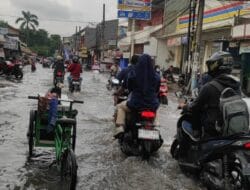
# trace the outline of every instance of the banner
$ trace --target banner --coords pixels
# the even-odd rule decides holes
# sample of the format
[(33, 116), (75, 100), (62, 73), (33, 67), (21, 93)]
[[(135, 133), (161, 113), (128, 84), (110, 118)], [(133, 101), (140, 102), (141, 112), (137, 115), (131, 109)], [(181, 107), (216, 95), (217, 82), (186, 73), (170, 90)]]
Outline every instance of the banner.
[(151, 7), (152, 5), (151, 0), (118, 0), (118, 18), (128, 18), (142, 20), (150, 20), (151, 18)]

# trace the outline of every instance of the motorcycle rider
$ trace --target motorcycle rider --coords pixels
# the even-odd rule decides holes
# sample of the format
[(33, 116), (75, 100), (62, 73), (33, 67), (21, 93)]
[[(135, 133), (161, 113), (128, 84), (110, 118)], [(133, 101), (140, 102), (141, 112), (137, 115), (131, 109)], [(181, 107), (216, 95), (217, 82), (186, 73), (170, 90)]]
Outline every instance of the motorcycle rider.
[(63, 61), (63, 59), (59, 54), (56, 58), (56, 60), (52, 68), (54, 68), (54, 81), (58, 72), (61, 72), (64, 77), (65, 69)]
[(77, 56), (73, 56), (72, 63), (69, 65), (67, 70), (68, 70), (69, 73), (70, 71), (70, 75), (68, 76), (68, 80), (69, 86), (69, 88), (72, 80), (73, 79), (79, 79), (80, 81), (80, 86), (81, 84), (82, 78), (80, 76), (82, 72), (82, 67), (78, 60), (78, 57)]
[(127, 68), (124, 69), (118, 73), (117, 78), (122, 85), (123, 88), (127, 89), (127, 81), (129, 72), (133, 69), (136, 64), (137, 64), (139, 57), (138, 55), (133, 55), (131, 59), (131, 61)]
[(125, 120), (126, 112), (130, 112), (132, 110), (139, 110), (145, 108), (151, 109), (155, 111), (159, 108), (159, 101), (157, 96), (159, 91), (160, 83), (160, 79), (159, 75), (155, 72), (151, 57), (147, 54), (143, 54), (134, 68), (128, 75), (128, 88), (130, 92), (131, 90), (131, 95), (127, 101), (124, 101), (117, 105), (116, 131), (115, 138), (119, 138), (119, 137), (124, 131)]
[(201, 130), (201, 126), (203, 126), (205, 131), (205, 136), (218, 136), (219, 134), (216, 129), (217, 122), (222, 122), (219, 106), (220, 96), (222, 91), (220, 91), (214, 86), (212, 82), (215, 81), (219, 83), (224, 89), (229, 87), (233, 89), (238, 93), (240, 89), (240, 84), (234, 76), (230, 75), (232, 68), (232, 61), (229, 60), (233, 57), (227, 52), (215, 52), (206, 62), (208, 70), (208, 74), (212, 77), (212, 80), (204, 85), (201, 89), (198, 96), (191, 104), (187, 105), (184, 103), (180, 103), (179, 107), (185, 110), (191, 111), (192, 115), (192, 124), (185, 122), (185, 125), (188, 125), (193, 128), (194, 132), (193, 134), (195, 137), (199, 136)]
[(114, 96), (115, 101), (115, 105), (116, 105), (118, 100), (118, 96), (122, 95), (122, 94), (126, 93), (126, 94), (130, 92), (126, 92), (128, 88), (127, 84), (128, 76), (128, 75), (133, 68), (134, 70), (134, 68), (138, 61), (139, 57), (138, 55), (133, 55), (131, 59), (131, 61), (127, 68), (124, 69), (118, 73), (117, 78), (119, 81), (121, 85), (121, 87), (113, 94)]

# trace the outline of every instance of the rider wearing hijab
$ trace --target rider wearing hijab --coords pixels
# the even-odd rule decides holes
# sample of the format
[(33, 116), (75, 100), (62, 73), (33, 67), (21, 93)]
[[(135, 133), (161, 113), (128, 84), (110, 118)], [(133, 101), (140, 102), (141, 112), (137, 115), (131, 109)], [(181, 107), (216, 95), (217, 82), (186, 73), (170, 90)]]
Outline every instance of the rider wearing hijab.
[(140, 57), (138, 64), (134, 67), (136, 68), (131, 72), (130, 73), (128, 79), (128, 87), (130, 91), (132, 91), (131, 99), (129, 100), (127, 104), (129, 108), (134, 109), (151, 108), (149, 109), (157, 110), (157, 109), (159, 105), (159, 101), (157, 97), (158, 91), (159, 93), (160, 81), (160, 76), (155, 72), (151, 57), (149, 55), (145, 54)]
[(117, 105), (116, 133), (115, 137), (119, 138), (119, 134), (123, 133), (123, 127), (125, 124), (125, 120), (126, 112), (130, 112), (132, 110), (139, 110), (144, 108), (151, 109), (156, 111), (159, 105), (159, 101), (157, 95), (159, 91), (160, 83), (160, 76), (155, 72), (151, 57), (145, 54), (140, 57), (138, 62), (132, 71), (128, 74), (128, 88), (131, 93), (131, 95), (128, 101), (125, 101)]

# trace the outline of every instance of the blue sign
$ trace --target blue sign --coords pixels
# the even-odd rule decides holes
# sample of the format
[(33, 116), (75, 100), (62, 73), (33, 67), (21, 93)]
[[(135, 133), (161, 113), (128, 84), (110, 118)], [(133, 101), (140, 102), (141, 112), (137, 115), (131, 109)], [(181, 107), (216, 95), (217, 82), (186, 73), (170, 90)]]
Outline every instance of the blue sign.
[(118, 18), (128, 18), (142, 20), (150, 20), (151, 18), (151, 12), (149, 11), (128, 11), (118, 10)]

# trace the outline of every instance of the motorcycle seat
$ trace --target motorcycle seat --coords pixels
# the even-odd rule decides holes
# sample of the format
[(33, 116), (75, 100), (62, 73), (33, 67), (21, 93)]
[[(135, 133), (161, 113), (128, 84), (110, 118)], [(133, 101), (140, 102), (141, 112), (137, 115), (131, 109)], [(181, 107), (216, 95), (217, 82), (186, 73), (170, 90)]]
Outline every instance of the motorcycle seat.
[(182, 123), (182, 128), (184, 132), (184, 133), (188, 135), (192, 141), (196, 142), (200, 141), (200, 139), (196, 137), (194, 137), (194, 131), (192, 127), (192, 124), (187, 121), (184, 120)]

